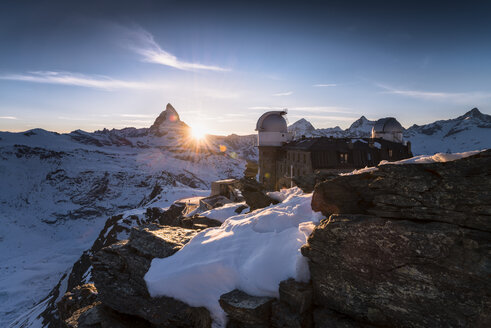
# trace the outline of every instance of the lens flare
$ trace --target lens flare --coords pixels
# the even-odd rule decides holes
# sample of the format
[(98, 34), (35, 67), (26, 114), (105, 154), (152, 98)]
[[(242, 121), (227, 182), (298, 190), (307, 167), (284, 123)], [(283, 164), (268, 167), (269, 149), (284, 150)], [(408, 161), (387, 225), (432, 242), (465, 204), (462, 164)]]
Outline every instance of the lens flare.
[(205, 139), (207, 133), (206, 130), (199, 126), (195, 126), (197, 127), (192, 127), (191, 132), (192, 137), (197, 140), (200, 140)]

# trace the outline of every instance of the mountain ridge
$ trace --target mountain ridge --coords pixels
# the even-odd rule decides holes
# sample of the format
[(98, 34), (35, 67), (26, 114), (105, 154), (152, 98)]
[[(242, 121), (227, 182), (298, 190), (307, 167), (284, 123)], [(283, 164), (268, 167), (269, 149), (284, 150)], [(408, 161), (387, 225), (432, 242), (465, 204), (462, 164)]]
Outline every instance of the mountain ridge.
[[(411, 142), (414, 155), (427, 154), (433, 154), (439, 152), (459, 152), (478, 149), (491, 148), (491, 115), (482, 113), (478, 108), (473, 108), (464, 114), (452, 119), (442, 120), (438, 120), (434, 122), (422, 125), (418, 125), (414, 124), (410, 127), (404, 130), (404, 139)], [(307, 130), (300, 130), (302, 126), (313, 126), (308, 120), (302, 119), (295, 122), (289, 127), (295, 127), (296, 137), (304, 135), (307, 137), (331, 136), (337, 138), (351, 138), (370, 137), (372, 128), (376, 121), (369, 120), (364, 116), (362, 116), (351, 124), (349, 128), (343, 130), (337, 126), (333, 128), (315, 128)]]

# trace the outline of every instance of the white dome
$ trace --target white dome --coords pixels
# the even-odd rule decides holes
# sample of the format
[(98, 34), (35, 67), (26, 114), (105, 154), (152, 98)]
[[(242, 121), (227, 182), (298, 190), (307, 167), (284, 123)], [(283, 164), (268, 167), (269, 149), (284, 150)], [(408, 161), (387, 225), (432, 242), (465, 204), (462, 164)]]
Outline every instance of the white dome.
[(402, 125), (394, 118), (392, 117), (388, 117), (386, 118), (378, 119), (372, 129), (372, 134), (373, 132), (380, 133), (402, 133), (404, 129), (403, 129)]
[(284, 111), (270, 111), (262, 115), (259, 119), (256, 126), (256, 130), (260, 132), (278, 132), (285, 133), (288, 131), (286, 119), (282, 116), (287, 113)]
[(372, 129), (372, 138), (379, 138), (387, 140), (392, 142), (403, 143), (403, 132), (404, 130), (402, 126), (395, 118), (391, 117), (386, 118), (378, 119)]

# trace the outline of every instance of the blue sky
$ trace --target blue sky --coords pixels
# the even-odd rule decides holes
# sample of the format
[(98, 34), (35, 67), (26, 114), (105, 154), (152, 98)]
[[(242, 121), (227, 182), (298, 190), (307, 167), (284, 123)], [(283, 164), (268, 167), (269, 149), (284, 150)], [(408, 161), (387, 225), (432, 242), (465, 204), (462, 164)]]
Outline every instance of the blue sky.
[(405, 127), (455, 117), (474, 107), (486, 113), (491, 112), (491, 7), (484, 2), (469, 1), (458, 4), (424, 1), (276, 1), (272, 2), (106, 1), (61, 2), (51, 1), (23, 2), (7, 0), (0, 3), (0, 131), (21, 131), (38, 127), (53, 131), (64, 132), (80, 129), (91, 131), (105, 128), (148, 127), (170, 101), (190, 126), (200, 125), (213, 134), (253, 133), (257, 118), (267, 109), (288, 108), (290, 123), (304, 116), (317, 127), (347, 126), (362, 115), (370, 119), (394, 115)]

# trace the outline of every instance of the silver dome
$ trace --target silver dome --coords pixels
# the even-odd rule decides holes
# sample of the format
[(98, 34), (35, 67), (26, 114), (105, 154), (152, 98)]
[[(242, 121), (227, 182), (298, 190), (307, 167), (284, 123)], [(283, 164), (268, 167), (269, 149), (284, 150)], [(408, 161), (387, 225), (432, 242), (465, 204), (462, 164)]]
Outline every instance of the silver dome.
[(283, 116), (287, 113), (284, 111), (270, 111), (262, 115), (259, 119), (256, 126), (256, 131), (263, 132), (278, 132), (285, 133), (288, 131), (287, 126), (287, 122)]
[(402, 125), (394, 118), (392, 117), (388, 117), (386, 118), (378, 119), (372, 129), (372, 134), (373, 132), (378, 133), (402, 133), (404, 129), (403, 129)]

